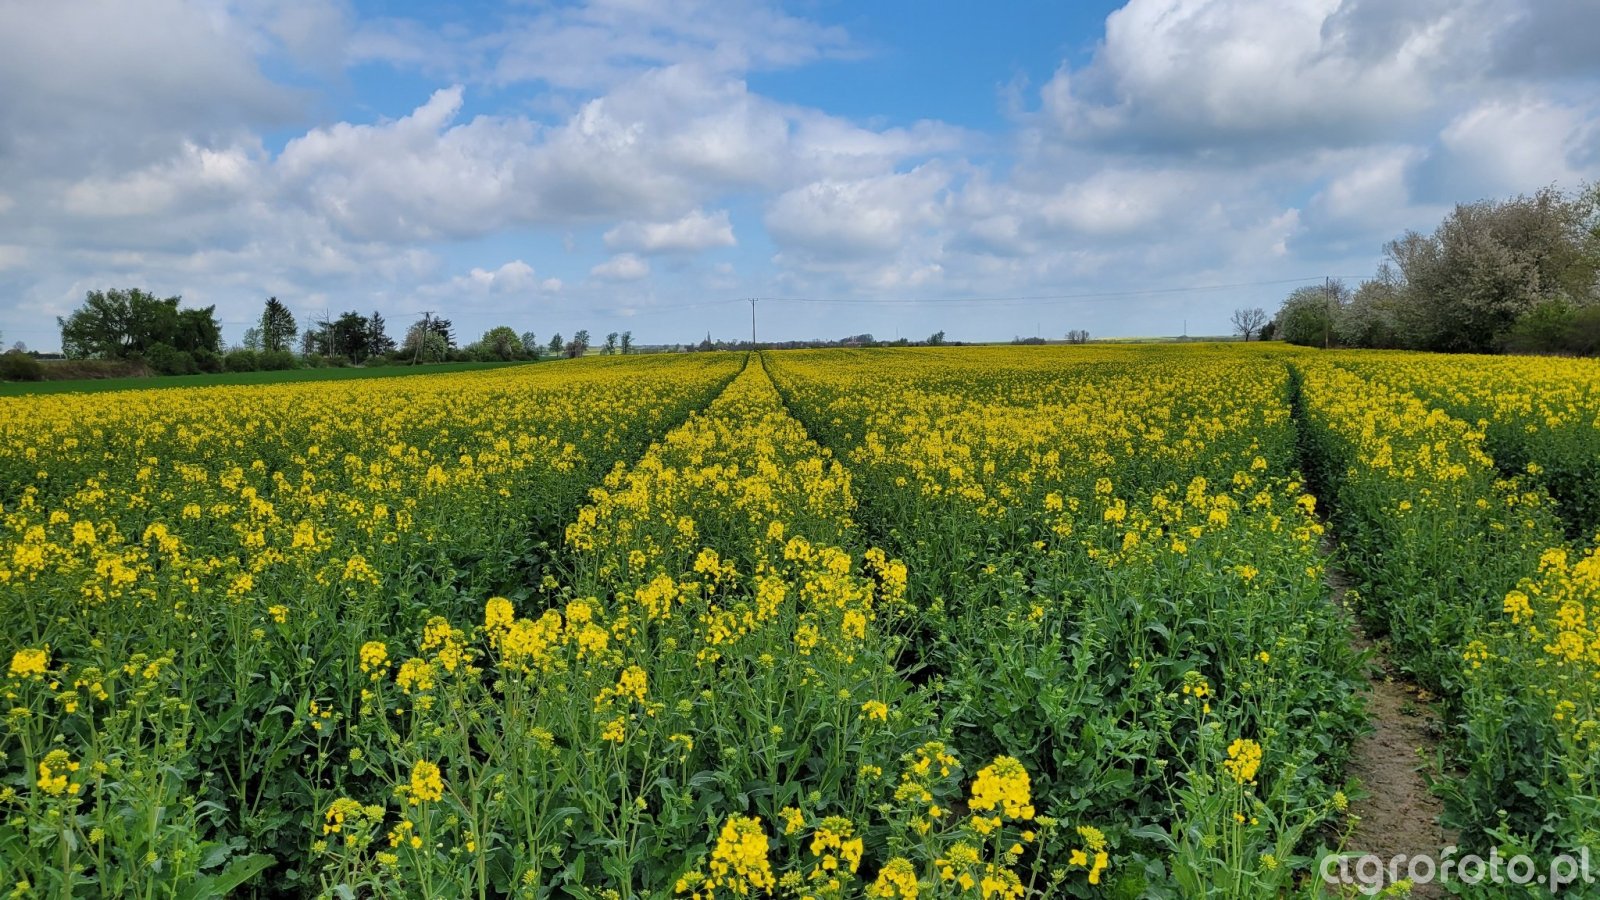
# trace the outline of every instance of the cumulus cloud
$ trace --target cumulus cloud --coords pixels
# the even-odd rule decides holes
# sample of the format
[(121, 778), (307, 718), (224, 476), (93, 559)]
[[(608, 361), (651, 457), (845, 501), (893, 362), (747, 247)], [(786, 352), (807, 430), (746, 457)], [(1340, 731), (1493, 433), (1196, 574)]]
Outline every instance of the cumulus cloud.
[(1437, 200), (1455, 199), (1465, 202), (1532, 191), (1552, 182), (1574, 186), (1594, 168), (1592, 154), (1600, 115), (1600, 103), (1565, 104), (1530, 94), (1518, 97), (1486, 100), (1463, 111), (1443, 128), (1427, 158), (1419, 164), (1414, 181), (1419, 194)]
[(522, 116), (480, 116), (458, 123), (465, 87), (437, 90), (428, 101), (400, 119), (367, 125), (340, 124), (314, 130), (289, 142), (274, 168), (307, 204), (360, 239), (398, 240), (472, 237), (519, 224), (584, 223), (619, 217), (664, 218), (709, 197), (732, 191), (772, 189), (820, 172), (876, 170), (917, 150), (928, 151), (954, 140), (946, 130), (933, 126), (875, 132), (818, 113), (791, 109), (751, 92), (742, 81), (722, 78), (698, 66), (675, 66), (643, 73), (610, 93), (587, 102), (565, 122), (551, 128)]
[(458, 283), (481, 293), (522, 293), (536, 288), (539, 283), (535, 276), (535, 269), (523, 261), (519, 259), (506, 263), (493, 271), (474, 267), (465, 278), (457, 279)]
[(721, 210), (709, 215), (698, 208), (679, 219), (666, 222), (625, 222), (607, 231), (603, 237), (605, 245), (612, 250), (630, 250), (646, 253), (691, 253), (714, 248), (735, 246), (737, 244), (727, 210)]
[(77, 181), (67, 187), (62, 198), (62, 209), (75, 215), (117, 217), (150, 216), (167, 213), (183, 201), (206, 195), (223, 202), (248, 192), (258, 176), (256, 160), (242, 147), (234, 146), (217, 149), (185, 143), (175, 157), (136, 171), (112, 177), (94, 176)]
[(904, 173), (892, 173), (865, 178), (819, 180), (785, 192), (774, 199), (764, 218), (765, 227), (781, 247), (804, 256), (839, 258), (869, 256), (893, 252), (915, 233), (936, 224), (943, 212), (941, 198), (950, 176), (942, 167), (928, 164)]
[(594, 277), (603, 281), (619, 282), (636, 281), (647, 277), (650, 273), (650, 266), (646, 261), (631, 253), (622, 253), (592, 267), (589, 273)]
[(1552, 22), (1569, 17), (1600, 26), (1600, 16), (1558, 11), (1571, 5), (1499, 0), (1426, 0), (1402, 4), (1365, 0), (1133, 0), (1107, 18), (1105, 39), (1088, 66), (1062, 69), (1042, 92), (1043, 114), (1068, 139), (1154, 153), (1203, 148), (1236, 152), (1280, 152), (1283, 148), (1340, 146), (1388, 138), (1432, 122), (1441, 109), (1487, 87), (1509, 67), (1494, 63), (1507, 43), (1545, 38), (1504, 38), (1503, 32), (1514, 25), (1517, 34), (1548, 36)]
[(0, 104), (0, 170), (10, 184), (18, 173), (14, 166), (27, 165), (29, 175), (101, 172), (127, 164), (148, 164), (192, 136), (225, 133), (239, 128), (286, 124), (304, 102), (299, 92), (271, 80), (261, 71), (257, 53), (271, 35), (253, 33), (238, 17), (181, 0), (156, 0), (138, 5), (110, 0), (85, 0), (71, 3), (0, 3), (0, 83), (8, 85), (5, 102)]

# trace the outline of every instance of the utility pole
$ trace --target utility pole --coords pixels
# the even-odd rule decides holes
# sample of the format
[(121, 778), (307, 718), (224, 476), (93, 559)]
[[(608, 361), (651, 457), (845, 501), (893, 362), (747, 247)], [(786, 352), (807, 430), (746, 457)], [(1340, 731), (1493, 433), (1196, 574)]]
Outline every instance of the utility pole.
[(751, 345), (752, 349), (756, 349), (756, 305), (759, 298), (750, 298), (752, 327), (751, 334)]
[(420, 356), (422, 348), (430, 331), (431, 311), (424, 311), (424, 315), (423, 332), (419, 333), (414, 355), (414, 366), (420, 362)]

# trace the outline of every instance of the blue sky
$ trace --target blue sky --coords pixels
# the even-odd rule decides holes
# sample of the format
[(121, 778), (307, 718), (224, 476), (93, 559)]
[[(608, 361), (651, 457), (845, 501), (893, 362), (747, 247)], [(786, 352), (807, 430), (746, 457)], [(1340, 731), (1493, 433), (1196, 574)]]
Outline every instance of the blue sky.
[(1298, 282), (1372, 273), (1389, 238), (1433, 227), (1454, 203), (1600, 180), (1600, 66), (1586, 36), (1600, 32), (1600, 5), (1579, 0), (1132, 0), (1128, 2), (718, 2), (694, 0), (426, 4), (292, 0), (77, 0), (68, 4), (0, 4), (0, 337), (45, 350), (58, 345), (54, 321), (93, 288), (137, 286), (217, 308), (232, 341), (274, 294), (306, 320), (325, 311), (381, 311), (398, 332), (423, 309), (451, 318), (466, 340), (499, 323), (539, 334), (631, 330), (641, 344), (748, 334), (748, 297), (760, 297), (763, 339), (874, 335), (992, 340), (1084, 328), (1100, 336), (1223, 333), (1236, 306), (1274, 307)]

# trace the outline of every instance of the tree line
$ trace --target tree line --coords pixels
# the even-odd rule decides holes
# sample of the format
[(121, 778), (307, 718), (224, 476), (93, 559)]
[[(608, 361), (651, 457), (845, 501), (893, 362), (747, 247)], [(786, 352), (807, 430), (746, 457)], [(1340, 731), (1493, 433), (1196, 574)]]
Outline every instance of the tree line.
[[(508, 325), (495, 326), (466, 346), (458, 345), (452, 320), (428, 314), (408, 327), (403, 340), (397, 342), (389, 335), (389, 324), (379, 311), (367, 315), (354, 310), (312, 321), (302, 328), (287, 305), (274, 296), (266, 300), (259, 318), (245, 331), (239, 344), (225, 348), (214, 306), (184, 309), (180, 296), (160, 298), (140, 288), (87, 291), (84, 304), (68, 316), (58, 317), (63, 355), (70, 359), (112, 360), (142, 363), (161, 375), (284, 369), (330, 365), (385, 365), (475, 361), (535, 361), (545, 357), (579, 357), (591, 351), (590, 332), (581, 329), (569, 341), (557, 333), (546, 343), (531, 331), (519, 333)], [(609, 332), (598, 351), (603, 354), (626, 354), (634, 351), (632, 332)]]
[(1410, 231), (1385, 245), (1383, 261), (1374, 277), (1352, 288), (1338, 279), (1296, 289), (1286, 298), (1271, 324), (1271, 336), (1302, 345), (1487, 353), (1510, 352), (1592, 355), (1600, 352), (1600, 184), (1569, 195), (1551, 187), (1528, 196), (1458, 205), (1430, 235)]

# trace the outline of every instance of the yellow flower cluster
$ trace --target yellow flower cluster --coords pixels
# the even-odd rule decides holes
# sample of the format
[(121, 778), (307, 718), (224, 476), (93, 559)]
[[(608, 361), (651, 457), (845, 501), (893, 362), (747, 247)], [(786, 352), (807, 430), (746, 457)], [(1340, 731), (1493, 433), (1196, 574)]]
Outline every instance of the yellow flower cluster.
[(443, 797), (444, 785), (441, 770), (437, 763), (426, 760), (420, 760), (412, 767), (407, 801), (412, 805), (438, 801)]
[(51, 750), (37, 765), (36, 782), (39, 789), (50, 795), (59, 796), (65, 794), (76, 795), (82, 790), (82, 784), (71, 779), (80, 770), (80, 764), (72, 759), (67, 751), (60, 749)]
[(885, 863), (874, 882), (868, 887), (866, 892), (868, 897), (889, 900), (916, 900), (920, 892), (919, 881), (914, 865), (905, 857), (893, 857)]
[(1257, 741), (1241, 738), (1233, 741), (1227, 749), (1227, 758), (1223, 764), (1230, 777), (1239, 784), (1253, 784), (1262, 761), (1262, 747)]
[(712, 850), (707, 874), (692, 872), (680, 878), (675, 887), (677, 893), (686, 893), (694, 900), (714, 900), (720, 887), (727, 896), (749, 896), (754, 892), (770, 892), (776, 883), (768, 857), (769, 843), (760, 819), (756, 817), (731, 816), (725, 823)]
[(384, 818), (385, 810), (381, 805), (366, 805), (347, 797), (340, 797), (329, 806), (324, 815), (323, 835), (341, 835), (345, 840), (347, 846), (352, 846), (366, 839), (370, 833)]
[(1079, 826), (1077, 832), (1083, 843), (1083, 847), (1074, 849), (1069, 858), (1069, 865), (1088, 869), (1087, 881), (1091, 884), (1099, 884), (1104, 871), (1108, 867), (1109, 856), (1106, 850), (1107, 845), (1103, 832), (1093, 826)]
[(21, 677), (37, 679), (46, 674), (48, 669), (48, 649), (24, 648), (14, 653), (9, 666), (9, 674), (14, 677)]
[(1007, 756), (1001, 756), (979, 771), (972, 787), (970, 806), (973, 810), (986, 811), (999, 809), (1007, 818), (1023, 821), (1031, 820), (1034, 816), (1034, 808), (1031, 802), (1029, 775), (1017, 759)]

